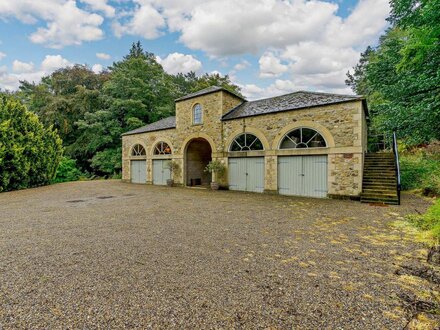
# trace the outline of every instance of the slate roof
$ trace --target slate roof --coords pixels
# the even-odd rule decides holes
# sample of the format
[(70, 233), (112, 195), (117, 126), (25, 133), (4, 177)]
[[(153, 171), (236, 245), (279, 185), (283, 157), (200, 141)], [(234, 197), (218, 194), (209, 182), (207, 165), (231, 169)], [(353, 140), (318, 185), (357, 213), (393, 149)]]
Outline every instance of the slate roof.
[[(318, 106), (342, 103), (358, 100), (364, 102), (364, 110), (368, 116), (365, 97), (356, 95), (344, 95), (303, 91), (299, 91), (292, 93), (270, 98), (252, 101), (247, 101), (240, 97), (244, 102), (223, 115), (222, 120), (230, 120), (240, 118), (267, 114), (285, 111), (316, 107)], [(168, 129), (176, 128), (176, 121), (175, 116), (171, 116), (123, 134), (123, 136)], [(226, 91), (234, 95), (236, 95), (221, 87), (216, 86), (212, 86), (195, 93), (190, 94), (176, 100), (176, 102), (198, 96), (222, 90)]]
[(323, 93), (302, 91), (292, 93), (266, 99), (244, 102), (231, 110), (222, 117), (222, 120), (228, 120), (266, 114), (299, 109), (315, 107), (325, 105), (334, 104), (358, 100), (364, 100), (363, 96), (351, 95), (343, 95)]
[(175, 102), (177, 102), (185, 100), (203, 95), (219, 91), (224, 91), (229, 93), (243, 100), (245, 100), (243, 97), (228, 90), (222, 87), (216, 86), (211, 86), (209, 87), (190, 94), (186, 95), (175, 100)]
[(160, 120), (155, 122), (125, 133), (121, 135), (123, 136), (155, 131), (174, 128), (176, 127), (176, 121), (175, 116), (171, 116)]

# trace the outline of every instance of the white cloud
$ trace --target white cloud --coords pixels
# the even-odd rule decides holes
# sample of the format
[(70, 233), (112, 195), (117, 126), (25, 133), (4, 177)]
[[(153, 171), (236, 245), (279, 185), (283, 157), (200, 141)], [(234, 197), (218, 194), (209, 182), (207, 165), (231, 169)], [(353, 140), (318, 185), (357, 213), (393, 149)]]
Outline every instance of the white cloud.
[(80, 0), (80, 1), (89, 5), (92, 10), (99, 11), (103, 12), (107, 17), (114, 17), (115, 15), (115, 8), (109, 5), (107, 0)]
[(334, 19), (337, 5), (326, 2), (297, 0), (292, 2), (271, 0), (247, 0), (238, 2), (233, 0), (207, 1), (194, 8), (190, 13), (190, 17), (182, 22), (179, 27), (182, 34), (180, 40), (193, 49), (201, 49), (213, 55), (220, 56), (235, 54), (254, 53), (269, 47), (279, 48), (309, 38), (314, 38), (322, 33), (327, 25)]
[(8, 55), (4, 54), (6, 53), (0, 52), (0, 60), (1, 60)]
[(29, 73), (34, 71), (34, 64), (31, 62), (28, 63), (19, 61), (20, 60), (14, 60), (12, 64), (12, 71), (15, 73)]
[(14, 60), (12, 66), (12, 72), (9, 72), (8, 68), (5, 66), (0, 67), (0, 89), (11, 90), (15, 90), (20, 86), (20, 81), (24, 80), (38, 83), (44, 75), (46, 76), (58, 69), (71, 65), (71, 62), (58, 55), (47, 55), (41, 63), (37, 70), (32, 62), (28, 63), (17, 60)]
[(46, 22), (46, 27), (40, 27), (30, 35), (29, 39), (34, 43), (54, 48), (61, 48), (67, 45), (79, 45), (85, 41), (92, 41), (101, 39), (105, 34), (100, 27), (103, 22), (103, 17), (95, 13), (86, 11), (77, 7), (76, 1), (66, 0), (47, 0), (43, 1), (25, 0), (2, 0), (0, 3), (0, 18), (7, 18), (11, 17), (16, 18), (26, 24), (35, 24), (39, 22)]
[(108, 60), (112, 57), (108, 54), (104, 53), (96, 53), (96, 57), (100, 59), (107, 60)]
[(60, 68), (66, 67), (72, 65), (72, 63), (65, 59), (60, 55), (47, 55), (41, 64), (41, 68), (43, 71), (50, 72), (54, 71)]
[(148, 0), (134, 0), (137, 4), (133, 14), (127, 22), (120, 23), (119, 21), (114, 22), (112, 26), (114, 32), (117, 37), (121, 37), (126, 34), (131, 35), (138, 35), (143, 37), (146, 39), (154, 39), (161, 35), (160, 30), (166, 26), (165, 20), (155, 7), (151, 5)]
[(100, 64), (94, 64), (92, 67), (92, 71), (97, 74), (102, 72), (103, 70), (103, 66)]
[(234, 66), (234, 70), (236, 71), (240, 71), (245, 69), (251, 65), (247, 60), (242, 60), (242, 61), (238, 63)]
[(267, 52), (260, 57), (259, 61), (260, 73), (260, 77), (263, 78), (270, 78), (277, 77), (284, 73), (288, 70), (288, 66), (281, 63), (280, 59), (275, 56), (272, 52)]
[[(125, 1), (95, 0), (47, 0), (43, 1), (27, 0), (0, 0), (0, 19), (16, 18), (28, 24), (37, 24), (41, 26), (29, 37), (33, 42), (59, 48), (68, 45), (78, 45), (83, 42), (101, 39), (104, 34), (102, 30), (103, 16), (113, 17), (112, 24), (114, 34), (118, 37), (133, 35), (152, 40), (167, 32), (175, 32), (180, 35), (179, 41), (190, 49), (202, 51), (212, 58), (229, 62), (231, 55), (251, 54), (259, 58), (260, 77), (273, 79), (272, 83), (258, 92), (269, 95), (284, 91), (289, 80), (292, 88), (344, 92), (349, 91), (344, 83), (346, 71), (356, 64), (360, 53), (369, 44), (376, 42), (378, 35), (388, 26), (385, 19), (389, 13), (388, 0), (360, 0), (347, 18), (337, 17), (338, 3), (321, 0), (221, 0), (132, 0), (133, 6), (124, 5)], [(202, 67), (198, 60), (182, 54), (172, 57), (170, 53), (163, 64), (170, 73)], [(249, 64), (244, 61), (235, 65), (230, 72), (232, 78)], [(257, 91), (252, 85), (244, 85), (256, 95)], [(119, 5), (117, 12), (110, 3)], [(76, 4), (80, 2), (86, 4), (80, 8)]]
[[(281, 0), (222, 0), (138, 0), (138, 6), (131, 16), (132, 21), (146, 8), (152, 12), (151, 19), (144, 27), (154, 37), (158, 36), (160, 31), (167, 27), (169, 31), (180, 33), (180, 41), (191, 49), (204, 51), (210, 57), (223, 58), (233, 55), (250, 54), (260, 54), (260, 77), (271, 78), (288, 77), (294, 85), (310, 89), (326, 89), (330, 91), (348, 91), (344, 83), (346, 71), (358, 61), (360, 51), (364, 50), (367, 45), (376, 41), (379, 35), (387, 26), (386, 18), (389, 13), (388, 0), (360, 0), (347, 18), (337, 16), (338, 5), (327, 1), (317, 0), (312, 1), (302, 0), (285, 1)], [(274, 92), (280, 89), (275, 80), (270, 90)], [(238, 65), (230, 74), (234, 74), (242, 67)], [(266, 92), (270, 93), (269, 88), (264, 88)], [(134, 33), (135, 29), (127, 29)]]
[(202, 67), (202, 63), (191, 55), (187, 55), (179, 53), (171, 53), (166, 58), (162, 59), (159, 57), (157, 57), (159, 63), (163, 66), (164, 70), (171, 74), (184, 73), (191, 72), (189, 71), (199, 72)]
[(261, 98), (261, 96), (265, 94), (265, 90), (254, 84), (247, 84), (243, 85), (239, 85), (239, 86), (241, 89), (242, 94), (248, 99), (251, 100)]

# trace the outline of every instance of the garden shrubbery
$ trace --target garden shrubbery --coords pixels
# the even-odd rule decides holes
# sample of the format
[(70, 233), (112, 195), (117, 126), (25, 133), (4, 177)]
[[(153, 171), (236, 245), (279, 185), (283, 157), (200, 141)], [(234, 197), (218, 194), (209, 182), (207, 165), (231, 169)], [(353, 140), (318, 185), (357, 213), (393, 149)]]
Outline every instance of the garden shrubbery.
[(433, 196), (440, 196), (440, 141), (435, 141), (428, 146), (404, 151), (401, 154), (400, 162), (401, 170), (401, 175), (402, 189), (407, 190), (420, 189), (424, 195)]
[(52, 183), (58, 183), (63, 182), (76, 181), (80, 179), (83, 175), (83, 173), (77, 168), (76, 164), (76, 160), (66, 157), (62, 157), (61, 161), (57, 170), (55, 178), (52, 181)]
[(26, 110), (25, 106), (13, 97), (6, 95), (0, 95), (0, 191), (5, 191), (26, 188), (48, 184), (54, 176), (62, 155), (62, 142), (57, 133), (52, 127), (44, 127), (41, 123), (36, 115)]

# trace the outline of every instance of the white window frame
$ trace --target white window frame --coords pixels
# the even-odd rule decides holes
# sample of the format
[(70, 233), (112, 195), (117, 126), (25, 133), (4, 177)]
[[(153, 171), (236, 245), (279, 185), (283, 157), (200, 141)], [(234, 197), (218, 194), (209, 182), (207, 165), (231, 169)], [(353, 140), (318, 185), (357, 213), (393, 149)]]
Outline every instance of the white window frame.
[[(298, 127), (296, 128), (291, 130), (285, 134), (284, 135), (280, 142), (278, 149), (281, 150), (310, 149), (319, 149), (328, 148), (328, 144), (326, 139), (325, 138), (320, 132), (313, 128), (309, 127)], [(314, 147), (308, 145), (316, 135), (320, 135), (323, 140), (326, 146)], [(302, 141), (302, 137), (303, 137), (302, 132), (303, 129), (308, 129), (313, 131), (316, 133), (307, 141), (306, 142)], [(290, 138), (289, 135), (296, 130), (300, 130), (300, 134), (301, 140), (297, 143)], [(293, 148), (283, 148), (281, 147), (283, 143), (286, 139), (288, 139), (296, 146)], [(303, 144), (307, 147), (305, 148), (296, 148), (299, 144)]]
[(198, 103), (193, 106), (193, 124), (196, 125), (201, 125), (203, 122), (203, 111), (202, 106)]

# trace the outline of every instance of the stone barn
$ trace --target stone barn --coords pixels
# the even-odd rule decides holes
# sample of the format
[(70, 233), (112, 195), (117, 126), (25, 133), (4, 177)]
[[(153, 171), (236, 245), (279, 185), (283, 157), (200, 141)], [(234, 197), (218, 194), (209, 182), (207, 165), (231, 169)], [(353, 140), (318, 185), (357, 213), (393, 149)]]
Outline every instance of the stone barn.
[[(315, 197), (359, 198), (362, 192), (363, 167), (367, 144), (367, 108), (365, 98), (357, 96), (300, 91), (285, 95), (248, 102), (240, 96), (220, 87), (210, 87), (175, 100), (176, 115), (125, 133), (122, 137), (123, 180), (127, 182), (160, 185), (164, 185), (171, 175), (176, 185), (191, 186), (208, 186), (213, 178), (204, 169), (211, 160), (220, 160), (227, 170), (222, 176), (216, 179), (222, 187), (235, 190)], [(178, 164), (178, 169), (170, 172), (167, 164), (171, 159)]]

